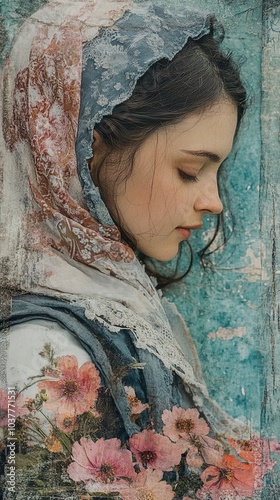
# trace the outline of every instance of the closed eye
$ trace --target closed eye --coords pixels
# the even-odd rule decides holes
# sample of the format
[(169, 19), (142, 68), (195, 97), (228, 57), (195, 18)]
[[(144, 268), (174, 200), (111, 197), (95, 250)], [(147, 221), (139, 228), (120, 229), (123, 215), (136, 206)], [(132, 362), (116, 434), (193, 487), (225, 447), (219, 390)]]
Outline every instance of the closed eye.
[(199, 179), (195, 176), (190, 175), (183, 171), (179, 169), (178, 168), (178, 173), (180, 178), (184, 181), (191, 182), (197, 182), (198, 180)]

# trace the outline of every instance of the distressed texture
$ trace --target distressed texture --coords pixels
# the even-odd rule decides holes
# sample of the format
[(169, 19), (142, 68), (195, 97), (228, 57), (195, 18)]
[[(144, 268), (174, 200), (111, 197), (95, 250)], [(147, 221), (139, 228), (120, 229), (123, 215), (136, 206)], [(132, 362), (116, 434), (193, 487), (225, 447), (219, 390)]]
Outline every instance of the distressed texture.
[(42, 6), (47, 3), (48, 0), (2, 0), (0, 7), (1, 16), (0, 25), (0, 50), (4, 49), (2, 50), (4, 55), (10, 47), (18, 28), (22, 23), (25, 19)]
[(216, 332), (211, 332), (208, 334), (208, 338), (215, 339), (230, 340), (234, 338), (235, 337), (244, 337), (242, 336), (246, 333), (246, 329), (245, 327), (231, 328), (225, 328), (219, 327), (218, 331)]
[[(166, 292), (176, 303), (187, 323), (198, 350), (211, 395), (231, 415), (238, 417), (243, 415), (252, 422), (253, 427), (268, 437), (274, 436), (280, 438), (280, 361), (279, 326), (280, 322), (279, 285), (280, 268), (279, 255), (279, 204), (280, 185), (279, 162), (279, 126), (280, 48), (279, 44), (280, 24), (280, 13), (279, 0), (246, 0), (241, 2), (226, 0), (179, 0), (195, 8), (213, 11), (224, 26), (226, 35), (223, 45), (243, 60), (242, 74), (250, 96), (251, 103), (240, 132), (238, 143), (224, 169), (222, 177), (230, 204), (230, 209), (226, 206), (228, 227), (234, 219), (234, 231), (224, 250), (211, 257), (213, 265), (204, 270), (196, 256), (192, 271), (183, 283), (175, 285)], [(0, 42), (8, 48), (18, 25), (23, 19), (46, 1), (3, 0), (0, 30)], [(262, 498), (268, 500), (280, 500), (280, 473), (278, 469), (269, 477)], [(207, 239), (207, 233), (213, 229), (210, 220), (203, 231), (191, 240), (196, 252)], [(158, 0), (158, 4), (169, 3), (169, 0)]]
[[(279, 95), (280, 77), (280, 9), (279, 2), (264, 1), (263, 14), (263, 55), (262, 76), (263, 80), (262, 121), (262, 172), (261, 205), (261, 236), (264, 244), (262, 258), (262, 262), (266, 275), (262, 285), (262, 317), (261, 330), (262, 351), (264, 355), (264, 377), (265, 383), (262, 410), (262, 429), (264, 435), (280, 433), (280, 299), (279, 295), (280, 291), (280, 263), (279, 244), (280, 230), (279, 207), (280, 182), (279, 159), (280, 155), (279, 132), (279, 113), (280, 99)], [(280, 467), (277, 473), (267, 478), (267, 486), (264, 493), (264, 498), (280, 498)]]

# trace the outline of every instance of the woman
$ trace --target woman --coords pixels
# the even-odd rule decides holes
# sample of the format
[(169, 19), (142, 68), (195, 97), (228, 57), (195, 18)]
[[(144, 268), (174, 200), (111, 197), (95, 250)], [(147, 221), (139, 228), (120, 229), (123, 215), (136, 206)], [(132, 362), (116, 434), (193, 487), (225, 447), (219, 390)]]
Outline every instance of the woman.
[[(8, 282), (4, 286), (10, 291), (3, 326), (7, 328), (7, 383), (1, 391), (2, 410), (11, 402), (17, 421), (14, 430), (17, 440), (17, 475), (15, 486), (6, 471), (6, 493), (15, 492), (20, 498), (79, 498), (99, 498), (105, 495), (126, 499), (221, 498), (226, 494), (233, 498), (248, 498), (259, 490), (264, 470), (260, 460), (261, 440), (252, 437), (246, 426), (227, 415), (209, 398), (194, 346), (176, 308), (157, 292), (143, 265), (146, 256), (166, 261), (176, 256), (182, 241), (201, 225), (205, 214), (220, 214), (222, 207), (216, 181), (218, 169), (230, 152), (245, 106), (246, 96), (237, 71), (229, 58), (222, 55), (213, 37), (213, 18), (181, 7), (163, 8), (147, 3), (132, 6), (129, 1), (85, 2), (55, 1), (36, 12), (24, 25), (4, 67), (3, 84), (3, 146), (5, 153), (3, 184), (5, 236), (1, 262)], [(7, 425), (8, 414), (4, 412), (1, 423)], [(11, 419), (5, 438), (14, 424)]]

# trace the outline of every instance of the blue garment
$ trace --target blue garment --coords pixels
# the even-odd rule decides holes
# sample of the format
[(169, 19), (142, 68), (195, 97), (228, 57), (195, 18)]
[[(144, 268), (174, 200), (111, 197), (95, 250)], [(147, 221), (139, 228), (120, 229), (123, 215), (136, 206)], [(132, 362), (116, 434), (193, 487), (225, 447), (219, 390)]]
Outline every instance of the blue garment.
[[(161, 432), (163, 425), (161, 417), (164, 409), (170, 409), (175, 405), (187, 408), (193, 405), (191, 395), (186, 392), (178, 377), (165, 367), (163, 363), (155, 356), (143, 349), (136, 349), (134, 342), (134, 336), (128, 329), (123, 329), (116, 333), (111, 332), (103, 325), (98, 322), (86, 318), (83, 309), (68, 302), (43, 296), (26, 294), (13, 297), (12, 313), (9, 319), (9, 327), (36, 319), (42, 319), (56, 322), (72, 334), (81, 344), (90, 356), (92, 361), (100, 373), (102, 382), (109, 390), (117, 409), (123, 431), (122, 437), (124, 441), (133, 434), (147, 427), (148, 423), (152, 421), (157, 432)], [(127, 395), (122, 387), (129, 386), (134, 388), (137, 397), (143, 402), (148, 402), (150, 406), (149, 416), (146, 411), (140, 414), (136, 423), (131, 421), (131, 410), (128, 403)], [(134, 362), (143, 364), (143, 368), (133, 368)]]

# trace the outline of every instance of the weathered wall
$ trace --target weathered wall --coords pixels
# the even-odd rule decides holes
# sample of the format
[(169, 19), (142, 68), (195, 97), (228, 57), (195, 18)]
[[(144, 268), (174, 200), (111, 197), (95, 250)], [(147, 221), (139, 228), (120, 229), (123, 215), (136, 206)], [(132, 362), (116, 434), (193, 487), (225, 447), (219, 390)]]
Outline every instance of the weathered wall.
[[(274, 434), (280, 436), (280, 296), (280, 254), (279, 250), (280, 228), (280, 162), (279, 128), (280, 124), (280, 98), (279, 94), (280, 78), (280, 1), (265, 0), (263, 8), (263, 25), (262, 104), (261, 116), (262, 130), (262, 159), (260, 200), (262, 255), (262, 262), (263, 276), (261, 292), (262, 307), (261, 312), (261, 326), (260, 330), (262, 351), (264, 358), (264, 395), (262, 405), (262, 414), (261, 425), (263, 434), (267, 436)], [(277, 472), (267, 478), (267, 484), (263, 498), (280, 498), (280, 467), (278, 467)]]

